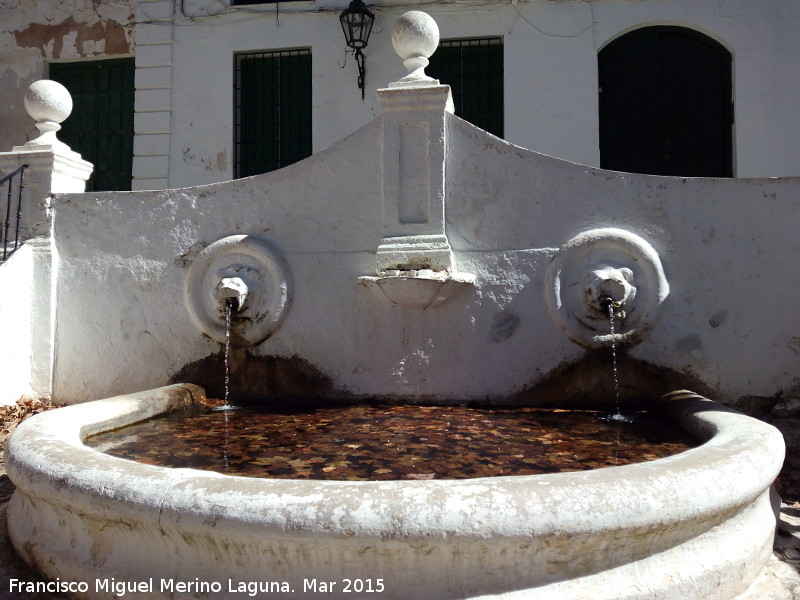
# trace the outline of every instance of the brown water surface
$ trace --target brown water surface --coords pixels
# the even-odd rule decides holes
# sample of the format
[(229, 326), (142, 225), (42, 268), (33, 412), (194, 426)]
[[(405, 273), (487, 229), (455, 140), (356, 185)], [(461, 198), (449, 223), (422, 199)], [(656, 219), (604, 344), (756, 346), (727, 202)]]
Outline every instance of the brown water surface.
[(406, 405), (361, 405), (308, 409), (240, 409), (222, 412), (200, 407), (183, 410), (110, 432), (94, 435), (85, 442), (90, 446), (114, 456), (167, 467), (188, 467), (250, 477), (343, 480), (458, 479), (508, 475), (526, 475), (595, 469), (652, 460), (672, 455), (696, 446), (698, 442), (664, 416), (647, 413), (632, 414), (628, 422), (604, 419), (601, 412), (525, 408), (501, 409)]

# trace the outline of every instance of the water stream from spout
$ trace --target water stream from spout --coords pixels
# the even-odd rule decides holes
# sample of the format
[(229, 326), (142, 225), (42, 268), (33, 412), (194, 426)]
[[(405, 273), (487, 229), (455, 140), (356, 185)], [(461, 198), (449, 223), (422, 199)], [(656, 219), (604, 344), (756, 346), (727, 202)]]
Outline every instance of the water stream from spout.
[[(616, 342), (615, 332), (614, 309), (613, 302), (609, 302), (608, 305), (609, 319), (611, 339), (612, 361), (612, 369), (614, 385), (615, 401), (615, 414), (619, 414), (620, 410), (620, 394), (617, 363)], [(226, 383), (226, 401), (227, 399), (227, 381)]]
[(615, 412), (607, 417), (609, 420), (616, 421), (629, 422), (630, 418), (622, 414), (620, 408), (620, 389), (618, 372), (617, 357), (615, 327), (614, 302), (608, 301), (608, 309), (610, 329), (612, 360), (612, 371), (614, 387), (615, 401)]
[[(608, 305), (609, 323), (611, 340), (612, 362), (612, 371), (614, 387), (615, 401), (615, 409), (613, 413), (606, 416), (605, 420), (615, 422), (627, 422), (628, 420), (620, 411), (620, 391), (618, 374), (616, 344), (614, 313), (614, 302), (609, 300)], [(616, 433), (616, 443), (614, 447), (614, 462), (619, 465), (618, 455), (620, 446), (620, 434), (618, 430)]]
[(224, 405), (215, 409), (224, 412), (224, 431), (225, 439), (223, 449), (223, 460), (224, 468), (227, 472), (229, 465), (228, 454), (229, 420), (228, 412), (237, 408), (229, 402), (230, 388), (230, 352), (231, 330), (234, 303), (230, 298), (225, 304), (226, 332), (224, 356)]
[(229, 399), (230, 393), (230, 368), (231, 346), (231, 334), (233, 314), (235, 307), (235, 301), (232, 299), (228, 299), (225, 304), (226, 331), (224, 353), (224, 404), (214, 410), (224, 411), (233, 410), (239, 407), (235, 405), (231, 404)]
[(224, 417), (224, 437), (225, 435), (223, 450), (223, 463), (224, 469), (226, 472), (229, 468), (228, 448), (229, 438), (229, 410), (223, 411)]
[(230, 300), (225, 304), (226, 327), (226, 337), (224, 355), (224, 404), (223, 408), (231, 408), (229, 404), (230, 384), (230, 367), (229, 363), (230, 359), (230, 349), (231, 327), (233, 308), (233, 304)]

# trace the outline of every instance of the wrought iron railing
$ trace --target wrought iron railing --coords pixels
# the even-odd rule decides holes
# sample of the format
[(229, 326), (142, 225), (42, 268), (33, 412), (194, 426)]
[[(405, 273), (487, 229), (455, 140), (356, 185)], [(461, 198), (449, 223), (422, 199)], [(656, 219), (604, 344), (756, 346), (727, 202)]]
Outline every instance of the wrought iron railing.
[[(0, 263), (4, 262), (19, 247), (19, 232), (22, 213), (22, 201), (24, 185), (24, 172), (28, 165), (22, 165), (14, 171), (0, 179), (0, 195), (5, 184), (6, 198), (4, 219), (2, 223), (2, 255), (0, 259)], [(14, 226), (12, 231), (12, 214), (14, 214)], [(13, 213), (15, 196), (16, 200), (15, 214)]]

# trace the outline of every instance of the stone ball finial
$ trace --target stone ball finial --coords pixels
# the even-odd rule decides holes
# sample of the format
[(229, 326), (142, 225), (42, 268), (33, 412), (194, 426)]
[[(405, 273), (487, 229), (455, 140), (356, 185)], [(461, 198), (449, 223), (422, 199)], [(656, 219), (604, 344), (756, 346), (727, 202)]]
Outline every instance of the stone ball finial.
[[(71, 95), (63, 85), (51, 80), (39, 80), (30, 85), (24, 98), (24, 105), (28, 113), (37, 123), (44, 122), (49, 122), (57, 125), (64, 121), (71, 113), (73, 106)], [(59, 125), (55, 130), (61, 129)]]
[(418, 71), (420, 76), (424, 76), (424, 69), (429, 63), (428, 59), (437, 49), (439, 42), (439, 29), (435, 20), (425, 12), (419, 11), (409, 11), (397, 19), (392, 34), (392, 44), (398, 55), (403, 59), (405, 67), (411, 72)]
[(60, 83), (50, 80), (39, 80), (30, 85), (24, 97), (24, 105), (28, 113), (36, 122), (36, 128), (40, 131), (40, 135), (35, 139), (27, 143), (25, 147), (38, 149), (45, 148), (69, 149), (64, 143), (57, 139), (56, 134), (61, 128), (61, 124), (70, 114), (73, 107), (72, 97), (66, 88)]

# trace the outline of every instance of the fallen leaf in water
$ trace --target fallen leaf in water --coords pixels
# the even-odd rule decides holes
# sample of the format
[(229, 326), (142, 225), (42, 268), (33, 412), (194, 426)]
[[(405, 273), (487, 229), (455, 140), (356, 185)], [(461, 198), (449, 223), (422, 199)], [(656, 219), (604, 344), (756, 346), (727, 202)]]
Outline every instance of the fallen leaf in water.
[(407, 479), (418, 480), (431, 480), (435, 478), (435, 473), (407, 473), (406, 476)]

